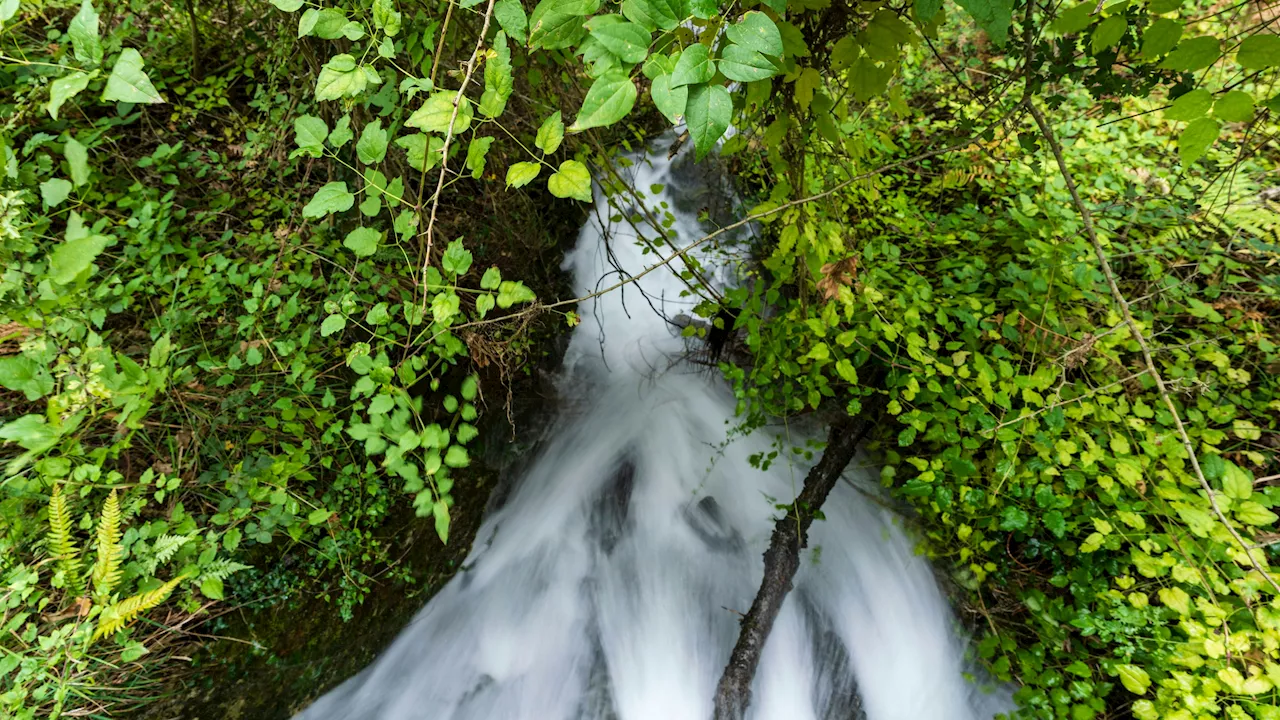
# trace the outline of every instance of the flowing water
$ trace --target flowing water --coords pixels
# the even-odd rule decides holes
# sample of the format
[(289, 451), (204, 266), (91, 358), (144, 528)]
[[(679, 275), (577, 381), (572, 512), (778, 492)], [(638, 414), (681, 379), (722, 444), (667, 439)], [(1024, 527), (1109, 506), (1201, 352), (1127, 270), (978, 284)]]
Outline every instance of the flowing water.
[[(564, 402), (541, 450), (504, 501), (484, 522), (465, 568), (433, 599), (374, 664), (303, 712), (301, 720), (708, 720), (713, 691), (759, 584), (775, 506), (798, 495), (807, 467), (788, 450), (805, 440), (795, 429), (727, 438), (734, 425), (734, 397), (715, 371), (683, 360), (690, 348), (666, 318), (689, 312), (679, 279), (664, 267), (619, 290), (582, 304), (560, 380)], [(816, 522), (797, 579), (765, 648), (748, 717), (762, 720), (984, 720), (1008, 708), (1006, 694), (985, 694), (964, 677), (963, 644), (934, 578), (890, 513), (871, 500), (875, 492), (862, 470), (851, 470), (824, 506), (825, 521)], [(655, 263), (655, 254), (643, 255), (629, 225), (609, 222), (610, 210), (603, 200), (566, 261), (584, 295)], [(706, 233), (695, 217), (708, 183), (657, 152), (625, 171), (644, 192), (661, 183), (645, 202), (661, 214), (664, 201), (675, 218), (670, 231), (681, 245)], [(753, 468), (749, 456), (784, 448), (767, 472)], [(731, 263), (710, 258), (727, 284), (734, 275)]]

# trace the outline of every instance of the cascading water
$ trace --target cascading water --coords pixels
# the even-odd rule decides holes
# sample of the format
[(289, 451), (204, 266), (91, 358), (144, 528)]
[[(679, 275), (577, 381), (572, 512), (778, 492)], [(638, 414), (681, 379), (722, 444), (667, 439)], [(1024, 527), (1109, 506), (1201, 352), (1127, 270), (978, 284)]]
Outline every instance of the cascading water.
[[(783, 453), (765, 472), (752, 466), (749, 456), (776, 448), (778, 437), (762, 432), (725, 441), (734, 424), (734, 398), (715, 372), (683, 361), (687, 346), (664, 317), (688, 310), (679, 279), (665, 267), (626, 287), (583, 303), (560, 378), (565, 403), (539, 457), (517, 482), (505, 504), (485, 520), (464, 570), (439, 592), (373, 665), (304, 711), (301, 720), (708, 720), (714, 689), (760, 581), (777, 503), (795, 498), (806, 471)], [(768, 641), (755, 682), (750, 717), (759, 720), (982, 720), (1008, 709), (1007, 694), (985, 694), (963, 676), (966, 666), (949, 611), (925, 561), (917, 556), (892, 516), (864, 495), (855, 470), (823, 507), (826, 520), (815, 523), (801, 570)], [(612, 211), (603, 200), (566, 261), (584, 295), (657, 261), (643, 254), (630, 227), (608, 221)], [(681, 245), (706, 233), (694, 214), (678, 208), (705, 185), (682, 180), (664, 153), (654, 153), (627, 169), (635, 189), (664, 184), (645, 204), (668, 203), (675, 220), (668, 232)], [(800, 445), (804, 438), (791, 435), (783, 446)]]

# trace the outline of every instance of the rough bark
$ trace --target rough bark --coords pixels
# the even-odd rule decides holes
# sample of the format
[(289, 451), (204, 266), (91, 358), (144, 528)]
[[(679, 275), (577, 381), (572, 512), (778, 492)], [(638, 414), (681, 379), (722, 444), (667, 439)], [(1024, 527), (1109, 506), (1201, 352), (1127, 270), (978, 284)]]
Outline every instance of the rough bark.
[(762, 651), (800, 564), (800, 552), (807, 544), (807, 533), (815, 516), (856, 452), (858, 445), (872, 425), (870, 421), (858, 423), (848, 419), (831, 425), (826, 448), (820, 460), (807, 474), (802, 491), (790, 511), (776, 523), (769, 546), (764, 555), (765, 565), (763, 581), (750, 610), (741, 623), (740, 635), (718, 686), (715, 698), (714, 720), (741, 720), (750, 702), (752, 683)]

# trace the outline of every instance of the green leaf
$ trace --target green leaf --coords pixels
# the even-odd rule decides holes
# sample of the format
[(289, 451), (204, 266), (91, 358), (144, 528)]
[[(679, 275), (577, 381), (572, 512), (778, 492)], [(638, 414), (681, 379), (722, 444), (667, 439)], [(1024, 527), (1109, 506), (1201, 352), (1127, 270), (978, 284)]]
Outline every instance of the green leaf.
[(448, 540), (450, 520), (448, 507), (444, 500), (436, 500), (432, 506), (432, 511), (434, 518), (436, 531), (442, 543), (447, 544)]
[[(705, 20), (709, 20), (718, 13), (720, 6), (718, 0), (687, 0), (688, 10), (694, 17)], [(785, 0), (775, 0), (775, 2), (782, 2)]]
[(223, 580), (215, 576), (210, 576), (203, 579), (200, 586), (201, 593), (207, 597), (214, 600), (224, 600), (224, 584)]
[(810, 56), (810, 51), (805, 41), (803, 33), (794, 25), (785, 21), (778, 23), (784, 46), (784, 57), (794, 57), (801, 58)]
[(43, 204), (47, 207), (54, 207), (64, 202), (74, 187), (70, 181), (60, 178), (53, 178), (39, 184)]
[(161, 103), (165, 102), (162, 96), (158, 93), (143, 69), (143, 61), (138, 51), (127, 47), (120, 54), (107, 81), (102, 97), (103, 102), (113, 101), (135, 103)]
[(92, 74), (76, 71), (55, 79), (50, 85), (50, 100), (47, 107), (49, 113), (56, 120), (58, 116), (58, 111), (65, 102), (87, 88), (88, 84), (97, 71)]
[(684, 50), (681, 54), (672, 73), (671, 84), (672, 88), (708, 82), (715, 76), (715, 63), (710, 59), (708, 49), (700, 44), (694, 44)]
[(800, 73), (796, 81), (795, 90), (795, 99), (801, 110), (807, 112), (817, 89), (822, 86), (822, 75), (814, 68), (805, 68)]
[(1213, 106), (1213, 113), (1216, 117), (1225, 122), (1247, 122), (1253, 119), (1255, 107), (1254, 101), (1251, 95), (1245, 91), (1233, 90), (1218, 99)]
[(1004, 508), (1001, 517), (1000, 529), (1007, 531), (1017, 531), (1026, 530), (1030, 521), (1030, 517), (1028, 513), (1020, 507), (1009, 505)]
[(769, 78), (777, 74), (777, 69), (765, 56), (757, 52), (738, 45), (729, 45), (723, 52), (718, 63), (719, 70), (729, 79), (741, 82), (750, 82)]
[(702, 84), (690, 88), (686, 109), (686, 123), (693, 140), (697, 159), (704, 157), (717, 143), (729, 126), (732, 112), (732, 103), (729, 92), (724, 86)]
[(19, 10), (20, 0), (0, 0), (0, 27), (15, 16)]
[(68, 239), (56, 246), (50, 256), (49, 276), (52, 281), (59, 284), (69, 284), (90, 268), (93, 262), (111, 242), (110, 237), (94, 234), (85, 234), (78, 237)]
[(318, 10), (313, 8), (305, 11), (299, 21), (299, 38), (311, 33), (323, 39), (336, 39), (344, 36), (349, 21), (342, 11), (335, 8), (326, 8)]
[(574, 198), (586, 202), (592, 202), (593, 198), (590, 175), (587, 167), (577, 160), (565, 160), (559, 167), (558, 171), (548, 179), (548, 189), (554, 196), (562, 198)]
[(1163, 118), (1170, 121), (1190, 121), (1206, 116), (1213, 103), (1213, 95), (1206, 89), (1197, 89), (1186, 93), (1173, 102), (1171, 106), (1164, 111)]
[(320, 118), (308, 115), (303, 115), (294, 120), (295, 140), (298, 147), (307, 154), (317, 158), (322, 156), (325, 141), (329, 134), (328, 125)]
[(1117, 669), (1121, 682), (1127, 690), (1134, 694), (1140, 695), (1145, 693), (1150, 686), (1150, 679), (1148, 673), (1140, 667), (1130, 664), (1117, 665)]
[(682, 0), (623, 0), (621, 7), (622, 14), (628, 19), (651, 31), (658, 29), (666, 31), (674, 30), (688, 14), (684, 7)]
[(525, 45), (528, 19), (520, 0), (497, 0), (494, 7), (494, 15), (504, 31), (521, 45)]
[(84, 145), (77, 141), (74, 137), (69, 137), (64, 146), (64, 155), (68, 163), (72, 180), (76, 187), (80, 187), (88, 182), (90, 171), (87, 150)]
[(1175, 587), (1161, 588), (1158, 592), (1158, 596), (1163, 604), (1174, 610), (1180, 615), (1185, 616), (1191, 613), (1190, 596), (1181, 588), (1174, 586)]
[(672, 124), (678, 124), (686, 111), (689, 90), (688, 86), (671, 87), (671, 81), (672, 77), (670, 73), (664, 73), (654, 78), (651, 84), (651, 95), (655, 105)]
[(535, 301), (536, 297), (532, 290), (519, 281), (502, 281), (499, 286), (497, 298), (497, 303), (500, 308), (506, 309), (516, 304)]
[(533, 48), (562, 49), (576, 44), (587, 34), (583, 18), (596, 12), (600, 5), (600, 0), (542, 0), (535, 8), (530, 17), (529, 45)]
[(505, 33), (499, 30), (494, 41), (494, 55), (486, 61), (484, 70), (485, 88), (479, 103), (479, 111), (487, 117), (498, 117), (505, 109), (506, 103), (513, 90), (513, 80), (510, 59), (510, 54)]
[(756, 10), (745, 13), (741, 21), (728, 26), (726, 33), (730, 41), (739, 46), (766, 55), (778, 57), (783, 54), (784, 48), (781, 33), (773, 21), (763, 13)]
[(344, 247), (348, 248), (358, 257), (368, 257), (375, 253), (382, 239), (382, 233), (374, 229), (365, 227), (359, 227), (348, 233), (343, 242)]
[(361, 162), (365, 164), (373, 164), (382, 162), (385, 157), (388, 145), (388, 132), (382, 128), (381, 119), (375, 119), (365, 125), (356, 146), (357, 154)]
[(465, 248), (460, 238), (452, 241), (448, 246), (442, 258), (442, 267), (445, 272), (453, 276), (462, 276), (469, 270), (473, 260), (473, 254)]
[(482, 176), (486, 163), (486, 156), (495, 138), (489, 137), (473, 137), (468, 147), (464, 166), (470, 171), (473, 178), (478, 180)]
[(1253, 480), (1246, 472), (1234, 463), (1227, 463), (1221, 481), (1223, 492), (1230, 498), (1234, 500), (1248, 500), (1253, 493)]
[(90, 0), (83, 0), (79, 10), (70, 23), (67, 31), (72, 43), (74, 56), (78, 62), (92, 66), (101, 65), (103, 58), (103, 51), (99, 37), (99, 17)]
[(1236, 60), (1243, 67), (1247, 69), (1265, 69), (1280, 65), (1280, 36), (1269, 33), (1259, 32), (1243, 40), (1237, 53)]
[(1255, 501), (1247, 500), (1236, 504), (1234, 511), (1236, 517), (1239, 521), (1249, 525), (1259, 527), (1271, 525), (1278, 519), (1276, 514)]
[(322, 337), (327, 337), (345, 329), (347, 323), (345, 316), (338, 314), (331, 314), (322, 322), (320, 332)]
[(1178, 71), (1193, 71), (1202, 69), (1211, 65), (1221, 57), (1220, 42), (1216, 37), (1207, 36), (1182, 40), (1158, 67)]
[(325, 508), (318, 508), (308, 513), (308, 523), (311, 525), (318, 525), (327, 522), (333, 513), (329, 510)]
[(490, 267), (484, 273), (481, 280), (480, 287), (485, 290), (493, 290), (498, 288), (501, 281), (501, 275), (500, 270), (496, 267)]
[[(426, 132), (448, 133), (450, 129), (452, 118), (452, 134), (457, 135), (467, 130), (474, 115), (469, 99), (455, 91), (440, 91), (431, 95), (420, 109), (412, 114), (405, 124), (406, 126), (420, 129)], [(460, 99), (455, 115), (454, 99)]]
[[(913, 5), (917, 18), (923, 23), (927, 24), (935, 17), (942, 7), (942, 0), (916, 0)], [(780, 15), (785, 9), (785, 2), (783, 9), (777, 11)]]
[(1144, 32), (1141, 52), (1141, 56), (1145, 59), (1151, 60), (1172, 50), (1176, 47), (1184, 31), (1184, 26), (1182, 22), (1166, 18), (1158, 18)]
[(358, 67), (353, 56), (344, 53), (333, 56), (322, 68), (317, 78), (315, 97), (316, 101), (335, 100), (358, 95), (365, 90), (368, 80), (362, 68)]
[(1066, 530), (1066, 524), (1064, 516), (1062, 512), (1057, 510), (1052, 510), (1044, 514), (1042, 518), (1043, 525), (1058, 538), (1064, 538)]
[(443, 138), (418, 133), (413, 135), (400, 137), (395, 141), (396, 145), (405, 149), (410, 166), (417, 170), (424, 172), (430, 169), (440, 162), (443, 148)]
[(1091, 48), (1094, 55), (1117, 44), (1124, 35), (1128, 27), (1127, 19), (1121, 13), (1104, 19), (1094, 30), (1091, 40)]
[(626, 63), (640, 63), (648, 56), (648, 47), (651, 41), (650, 32), (640, 25), (632, 22), (617, 22), (593, 26), (589, 24), (591, 36), (595, 38), (608, 50)]
[(868, 56), (875, 60), (883, 62), (896, 62), (900, 56), (899, 47), (914, 36), (914, 31), (891, 10), (883, 9), (878, 11), (864, 32), (858, 36)]
[(374, 0), (372, 10), (372, 18), (375, 27), (383, 31), (387, 37), (396, 37), (402, 25), (402, 16), (395, 6), (394, 0)]
[(350, 115), (344, 115), (336, 124), (334, 129), (328, 136), (327, 141), (333, 148), (338, 149), (342, 147), (354, 137), (350, 127)]
[(1178, 141), (1180, 158), (1184, 164), (1189, 164), (1202, 157), (1219, 135), (1221, 127), (1217, 121), (1202, 117), (1190, 123), (1179, 136)]
[(328, 183), (319, 189), (313, 197), (303, 209), (302, 214), (306, 218), (320, 218), (335, 212), (344, 212), (354, 206), (354, 195), (348, 192), (346, 182), (335, 181)]
[(636, 87), (626, 72), (619, 70), (612, 70), (597, 78), (588, 91), (581, 108), (570, 131), (581, 131), (591, 128), (609, 126), (626, 116), (634, 106), (638, 92)]
[(541, 170), (541, 164), (533, 162), (519, 162), (509, 166), (506, 176), (506, 186), (518, 188), (525, 186), (537, 178)]
[(556, 111), (542, 122), (536, 134), (535, 145), (545, 154), (552, 154), (560, 147), (565, 131), (560, 110)]
[(272, 5), (285, 12), (291, 13), (296, 11), (302, 7), (304, 3), (303, 0), (271, 0)]
[(985, 30), (995, 44), (1003, 46), (1007, 37), (1012, 18), (1013, 0), (957, 0), (958, 4), (968, 12), (983, 30)]
[(1078, 33), (1092, 24), (1097, 4), (1095, 0), (1087, 0), (1061, 12), (1050, 26), (1052, 32), (1064, 35)]
[(20, 355), (16, 356), (0, 356), (0, 386), (13, 391), (22, 392), (28, 401), (35, 401), (53, 391), (55, 384), (52, 376), (43, 365), (27, 357)]

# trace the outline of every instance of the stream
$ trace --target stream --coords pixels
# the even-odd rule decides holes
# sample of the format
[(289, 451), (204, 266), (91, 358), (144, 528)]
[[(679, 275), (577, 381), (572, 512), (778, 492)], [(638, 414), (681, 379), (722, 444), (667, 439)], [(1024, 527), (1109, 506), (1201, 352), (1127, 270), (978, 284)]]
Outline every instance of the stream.
[[(760, 580), (777, 504), (797, 496), (808, 466), (791, 448), (804, 445), (814, 429), (781, 426), (742, 437), (735, 430), (734, 397), (716, 369), (687, 360), (695, 348), (668, 319), (692, 312), (675, 273), (661, 267), (634, 283), (581, 304), (559, 381), (561, 404), (538, 452), (482, 526), (465, 566), (370, 667), (320, 699), (298, 717), (307, 720), (708, 720), (714, 691)], [(822, 509), (827, 520), (815, 522), (795, 583), (764, 650), (748, 718), (762, 720), (985, 720), (1011, 708), (1006, 691), (983, 689), (968, 677), (964, 642), (931, 570), (891, 512), (875, 501), (877, 472), (852, 467)], [(696, 212), (709, 183), (682, 152), (668, 161), (666, 139), (623, 171), (659, 216), (668, 210), (675, 218), (668, 231), (680, 246), (707, 233)], [(609, 221), (612, 210), (597, 188), (598, 206), (565, 262), (579, 295), (592, 293), (654, 264), (658, 256), (643, 253), (629, 224)], [(730, 254), (705, 251), (702, 258), (724, 288), (738, 275)], [(780, 451), (766, 471), (752, 466), (751, 455)]]

